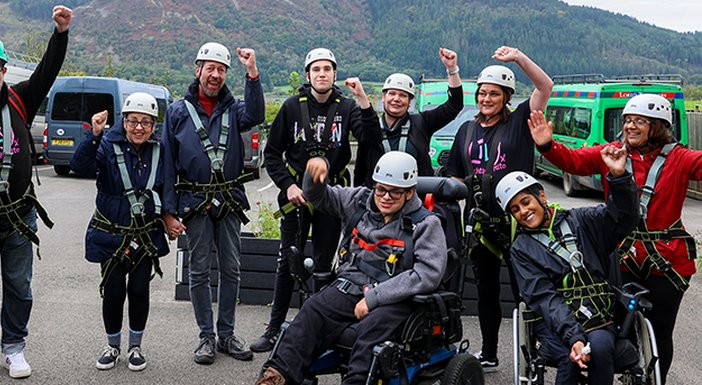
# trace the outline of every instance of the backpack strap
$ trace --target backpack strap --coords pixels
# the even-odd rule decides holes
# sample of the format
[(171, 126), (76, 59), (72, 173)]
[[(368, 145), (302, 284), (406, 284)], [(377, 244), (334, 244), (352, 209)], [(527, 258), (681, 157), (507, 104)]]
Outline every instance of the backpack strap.
[(8, 87), (8, 101), (19, 114), (25, 125), (29, 124), (28, 123), (28, 118), (25, 106), (20, 97), (12, 87)]

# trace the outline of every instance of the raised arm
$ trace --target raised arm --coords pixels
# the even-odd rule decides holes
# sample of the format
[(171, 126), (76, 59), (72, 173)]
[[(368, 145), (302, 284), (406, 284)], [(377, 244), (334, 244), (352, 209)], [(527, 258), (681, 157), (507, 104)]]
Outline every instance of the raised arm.
[(532, 111), (537, 110), (543, 111), (545, 108), (553, 87), (553, 82), (547, 74), (533, 61), (525, 54), (516, 48), (503, 46), (495, 51), (493, 58), (502, 62), (515, 62), (533, 83), (535, 88), (530, 98), (530, 108)]

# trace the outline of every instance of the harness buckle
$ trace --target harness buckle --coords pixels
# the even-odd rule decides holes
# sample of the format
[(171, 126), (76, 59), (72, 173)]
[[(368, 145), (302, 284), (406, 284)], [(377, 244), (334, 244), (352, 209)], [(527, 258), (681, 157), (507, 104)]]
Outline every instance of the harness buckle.
[(219, 172), (221, 172), (223, 170), (224, 162), (222, 158), (216, 158), (211, 161), (211, 170), (216, 173)]
[(641, 217), (644, 221), (647, 217), (648, 209), (646, 205), (642, 203), (640, 203), (640, 209), (639, 209)]
[(4, 181), (0, 181), (0, 193), (1, 193), (5, 192), (9, 190), (9, 183), (10, 182), (2, 180)]
[(143, 203), (137, 202), (138, 203), (134, 203), (131, 207), (131, 212), (133, 216), (142, 216), (144, 213), (145, 209)]

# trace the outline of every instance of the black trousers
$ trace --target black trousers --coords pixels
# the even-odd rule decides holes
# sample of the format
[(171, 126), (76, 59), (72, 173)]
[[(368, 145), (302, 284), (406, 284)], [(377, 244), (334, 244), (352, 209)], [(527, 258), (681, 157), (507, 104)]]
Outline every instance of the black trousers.
[[(330, 272), (331, 264), (339, 242), (341, 230), (340, 219), (315, 209), (313, 214), (305, 207), (300, 207), (281, 218), (281, 251), (291, 246), (295, 246), (302, 251), (307, 241), (310, 228), (312, 228), (312, 256), (315, 262), (314, 272)], [(285, 320), (291, 301), (295, 282), (290, 273), (289, 262), (287, 258), (279, 257), (277, 266), (274, 290), (274, 298), (269, 326), (277, 330)], [(281, 193), (279, 201), (285, 197)]]
[[(636, 282), (649, 289), (649, 294), (645, 296), (653, 305), (651, 311), (646, 312), (645, 315), (649, 320), (654, 330), (657, 344), (661, 374), (662, 384), (666, 384), (666, 377), (672, 363), (674, 351), (673, 340), (674, 329), (680, 305), (684, 292), (678, 290), (666, 277), (651, 275), (645, 280), (638, 279), (636, 276), (628, 272), (622, 272), (623, 283)], [(689, 282), (690, 276), (685, 277)]]
[(273, 367), (282, 373), (291, 384), (298, 384), (303, 381), (307, 370), (318, 356), (332, 346), (345, 328), (354, 323), (359, 322), (357, 329), (357, 338), (352, 348), (347, 374), (341, 382), (346, 385), (357, 384), (365, 384), (373, 357), (372, 352), (373, 347), (382, 342), (398, 338), (405, 321), (409, 316), (415, 306), (409, 301), (378, 307), (372, 310), (360, 321), (354, 316), (354, 308), (363, 296), (342, 293), (334, 287), (327, 287), (307, 300), (298, 314), (292, 322), (280, 342), (277, 350), (273, 356), (265, 365)]
[[(502, 311), (500, 301), (500, 275), (502, 260), (496, 256), (487, 248), (480, 243), (471, 250), (471, 258), (475, 272), (478, 295), (478, 313), (482, 342), (482, 355), (486, 358), (496, 358), (499, 333), (502, 317)], [(506, 264), (509, 274), (512, 292), (515, 300), (519, 301), (518, 287), (511, 264), (508, 259)], [(509, 258), (509, 252), (503, 250), (504, 257)]]
[[(152, 262), (150, 257), (143, 257), (135, 266), (126, 261), (116, 264), (105, 283), (102, 310), (104, 324), (107, 335), (121, 332), (125, 298), (129, 298), (128, 304), (129, 324), (130, 329), (137, 331), (145, 330), (149, 309), (149, 297)], [(107, 263), (103, 261), (102, 266)], [(129, 279), (127, 284), (127, 275)]]

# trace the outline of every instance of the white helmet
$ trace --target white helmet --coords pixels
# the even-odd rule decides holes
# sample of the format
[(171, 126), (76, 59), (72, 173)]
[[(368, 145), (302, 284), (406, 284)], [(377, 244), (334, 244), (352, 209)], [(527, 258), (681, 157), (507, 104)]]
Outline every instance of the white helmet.
[(382, 91), (385, 91), (389, 89), (395, 89), (407, 92), (413, 98), (415, 95), (414, 83), (413, 79), (409, 76), (405, 74), (401, 73), (394, 73), (387, 77), (383, 86)]
[(122, 111), (123, 114), (134, 112), (142, 113), (153, 116), (154, 118), (158, 118), (158, 105), (156, 99), (150, 94), (142, 92), (134, 92), (125, 99)]
[(197, 65), (197, 61), (213, 61), (218, 62), (224, 64), (228, 68), (230, 68), (231, 56), (229, 51), (224, 45), (217, 43), (213, 42), (209, 42), (202, 45), (199, 50), (195, 61)]
[(483, 69), (479, 75), (476, 83), (479, 85), (485, 83), (495, 84), (509, 88), (514, 92), (516, 91), (515, 78), (513, 71), (506, 67), (501, 65), (491, 65)]
[(641, 94), (631, 98), (626, 104), (623, 110), (622, 115), (632, 114), (665, 120), (670, 125), (672, 125), (672, 112), (670, 102), (665, 98), (659, 95), (653, 94)]
[(406, 153), (398, 151), (391, 151), (384, 154), (379, 160), (374, 170), (373, 177), (373, 181), (395, 187), (408, 188), (416, 186), (418, 173), (417, 168), (417, 163), (414, 157)]
[(320, 60), (327, 60), (331, 62), (335, 71), (337, 67), (337, 64), (334, 55), (331, 50), (324, 48), (317, 48), (310, 51), (307, 55), (305, 61), (304, 66), (306, 73), (309, 69), (309, 66), (314, 62)]
[(527, 173), (523, 171), (513, 171), (503, 177), (496, 186), (495, 193), (496, 201), (505, 212), (508, 205), (512, 198), (513, 198), (522, 191), (531, 186), (536, 185), (542, 187), (540, 183), (537, 180)]

